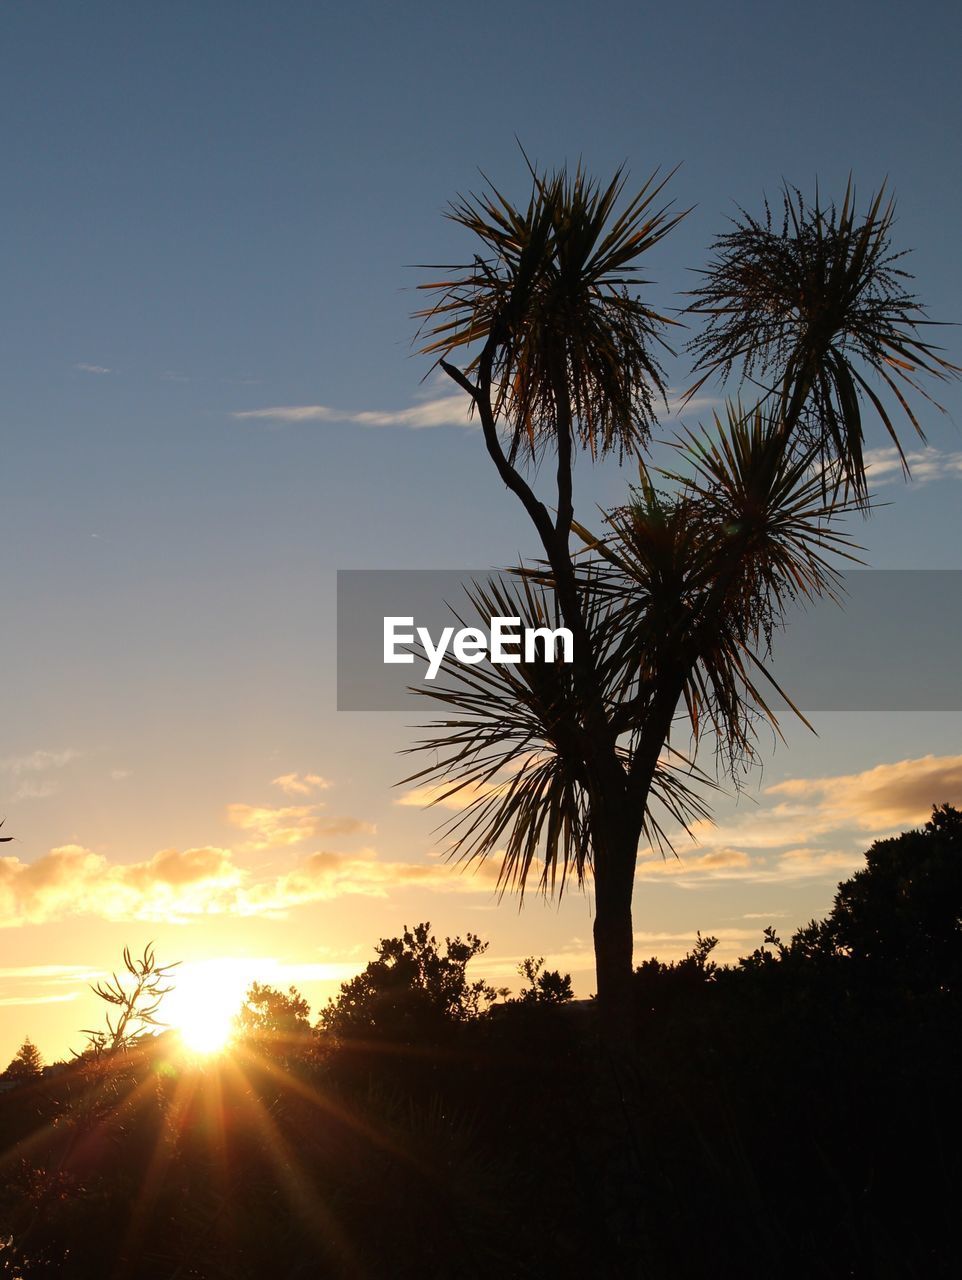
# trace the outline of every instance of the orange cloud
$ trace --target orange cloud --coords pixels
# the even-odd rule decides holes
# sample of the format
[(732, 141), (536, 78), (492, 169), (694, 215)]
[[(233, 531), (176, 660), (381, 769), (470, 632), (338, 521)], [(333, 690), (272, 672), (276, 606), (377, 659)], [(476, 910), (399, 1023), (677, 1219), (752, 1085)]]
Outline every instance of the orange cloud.
[(663, 877), (683, 876), (692, 874), (725, 877), (733, 870), (742, 870), (751, 866), (753, 860), (745, 852), (732, 848), (723, 847), (711, 849), (696, 856), (681, 854), (677, 857), (670, 855), (664, 857), (654, 852), (639, 858), (636, 874), (637, 879), (655, 879)]
[(845, 826), (881, 833), (900, 827), (925, 822), (934, 804), (946, 802), (962, 804), (962, 756), (928, 756), (885, 764), (858, 773), (809, 779), (793, 779), (767, 787), (766, 794), (782, 798), (798, 818), (810, 819), (822, 830)]
[(441, 862), (424, 864), (379, 860), (373, 851), (352, 855), (324, 851), (308, 855), (295, 868), (271, 881), (252, 886), (245, 894), (240, 909), (246, 913), (281, 912), (297, 906), (347, 895), (385, 898), (393, 891), (411, 887), (444, 892), (492, 893), (497, 879), (496, 862), (486, 863), (476, 870), (464, 871), (457, 865)]
[(243, 873), (233, 865), (229, 850), (210, 848), (161, 851), (148, 861), (130, 864), (111, 863), (104, 856), (77, 845), (60, 846), (29, 864), (15, 857), (0, 858), (0, 926), (34, 923), (80, 914), (93, 914), (108, 918), (179, 919), (229, 907)]
[(122, 864), (77, 845), (60, 847), (29, 864), (15, 857), (0, 858), (0, 927), (39, 923), (84, 914), (109, 919), (163, 920), (168, 923), (184, 923), (202, 916), (276, 914), (315, 902), (351, 895), (383, 897), (410, 887), (439, 892), (491, 894), (498, 874), (495, 862), (464, 874), (459, 866), (443, 862), (415, 863), (379, 860), (374, 850), (349, 854), (327, 851), (308, 854), (287, 870), (265, 878), (237, 865), (230, 850), (218, 848), (167, 849), (142, 862)]
[(351, 817), (322, 817), (319, 812), (323, 806), (318, 804), (275, 807), (234, 803), (227, 806), (227, 822), (249, 834), (249, 848), (262, 849), (290, 846), (312, 839), (339, 835), (374, 834), (373, 824)]
[(841, 851), (827, 851), (803, 848), (788, 851), (779, 856), (778, 867), (784, 878), (797, 878), (822, 875), (828, 872), (834, 877), (853, 872), (864, 863), (864, 854)]
[(450, 795), (452, 783), (433, 784), (417, 787), (403, 793), (395, 800), (395, 804), (404, 807), (426, 808), (434, 806), (455, 811), (462, 810), (477, 799), (502, 792), (507, 784), (485, 783), (480, 782), (467, 785)]

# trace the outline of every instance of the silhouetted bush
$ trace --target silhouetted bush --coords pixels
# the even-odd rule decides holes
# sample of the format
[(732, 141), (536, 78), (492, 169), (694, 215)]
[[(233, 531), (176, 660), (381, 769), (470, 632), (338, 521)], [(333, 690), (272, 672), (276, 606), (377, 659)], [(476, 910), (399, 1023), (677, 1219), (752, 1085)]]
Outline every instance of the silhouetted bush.
[(452, 1024), (476, 1018), (495, 999), (496, 991), (482, 980), (468, 981), (465, 971), (469, 962), (486, 951), (487, 944), (469, 932), (465, 938), (446, 939), (443, 949), (430, 931), (430, 923), (421, 923), (411, 930), (406, 927), (400, 937), (380, 940), (375, 949), (377, 958), (369, 963), (362, 973), (342, 985), (339, 994), (321, 1011), (318, 1028), (342, 1041), (386, 1040), (400, 1044), (415, 1044), (434, 1037)]
[[(252, 986), (241, 1029), (252, 1048), (191, 1065), (168, 1034), (75, 1063), (0, 1093), (0, 1275), (28, 1280), (140, 1280), (335, 1277), (686, 1277), (935, 1278), (958, 1275), (957, 1196), (962, 1169), (957, 1067), (962, 1049), (959, 985), (962, 817), (943, 806), (923, 829), (873, 844), (863, 869), (839, 886), (832, 912), (783, 941), (769, 927), (754, 952), (732, 967), (715, 963), (715, 939), (705, 936), (678, 962), (645, 961), (636, 969), (637, 1050), (632, 1071), (607, 1090), (593, 1001), (568, 1001), (568, 980), (530, 958), (520, 998), (495, 1001), (493, 989), (465, 972), (485, 947), (474, 935), (439, 943), (426, 924), (377, 944), (375, 958), (325, 1009), (315, 1037), (300, 993)], [(291, 1042), (313, 1050), (288, 1061)]]

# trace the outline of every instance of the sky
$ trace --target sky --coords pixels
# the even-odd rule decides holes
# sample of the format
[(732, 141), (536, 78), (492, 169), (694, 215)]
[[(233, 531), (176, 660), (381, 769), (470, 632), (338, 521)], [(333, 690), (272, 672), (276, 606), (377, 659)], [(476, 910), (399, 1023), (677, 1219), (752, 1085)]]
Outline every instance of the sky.
[[(39, 5), (13, 0), (0, 11), (0, 114), (4, 167), (0, 551), (4, 607), (0, 803), (7, 843), (0, 864), (0, 1058), (7, 1060), (28, 1033), (50, 1060), (84, 1044), (79, 1030), (101, 1016), (86, 985), (149, 941), (183, 976), (224, 973), (239, 990), (253, 978), (300, 986), (316, 1008), (370, 957), (376, 940), (426, 918), (440, 935), (475, 931), (491, 942), (477, 972), (509, 986), (524, 955), (544, 955), (591, 992), (590, 900), (496, 902), (491, 868), (466, 876), (443, 861), (436, 820), (396, 787), (414, 731), (409, 716), (335, 710), (335, 577), (337, 569), (494, 567), (537, 552), (523, 515), (495, 477), (460, 402), (415, 351), (418, 264), (459, 261), (473, 250), (441, 215), (453, 196), (492, 181), (519, 200), (527, 193), (522, 146), (542, 166), (583, 163), (601, 177), (626, 162), (634, 181), (677, 166), (668, 194), (691, 212), (646, 263), (654, 305), (674, 307), (737, 205), (757, 212), (784, 180), (833, 196), (853, 173), (862, 201), (886, 178), (899, 199), (896, 234), (932, 318), (961, 321), (958, 11), (947, 3), (764, 4), (427, 4), (212, 3)], [(873, 838), (923, 821), (933, 801), (962, 802), (962, 714), (819, 712), (813, 734), (796, 724), (739, 798), (720, 797), (716, 824), (670, 864), (643, 857), (635, 900), (636, 956), (680, 957), (700, 931), (717, 935), (725, 960), (752, 950), (769, 922), (785, 933), (824, 911)], [(904, 486), (880, 435), (872, 439), (881, 509), (857, 533), (871, 567), (961, 569), (962, 395), (952, 386), (922, 417), (930, 441)], [(626, 475), (578, 465), (577, 514), (624, 496)], [(676, 390), (688, 371), (680, 359), (667, 369)], [(942, 339), (958, 361), (959, 337), (947, 328)]]

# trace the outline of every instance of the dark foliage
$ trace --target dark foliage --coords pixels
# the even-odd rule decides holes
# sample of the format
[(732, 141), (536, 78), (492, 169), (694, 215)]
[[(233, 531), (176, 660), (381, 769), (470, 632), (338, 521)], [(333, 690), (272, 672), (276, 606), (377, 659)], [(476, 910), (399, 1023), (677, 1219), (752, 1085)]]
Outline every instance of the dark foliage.
[(430, 931), (430, 923), (421, 923), (412, 930), (406, 927), (400, 937), (380, 940), (376, 948), (377, 959), (369, 963), (361, 974), (342, 985), (339, 995), (320, 1014), (319, 1029), (341, 1041), (388, 1040), (396, 1044), (414, 1045), (433, 1038), (451, 1023), (475, 1018), (494, 997), (496, 991), (482, 980), (469, 982), (465, 971), (469, 962), (486, 950), (487, 944), (471, 933), (465, 938), (445, 939), (443, 950)]
[[(439, 944), (425, 924), (379, 944), (361, 985), (347, 984), (322, 1018), (321, 1050), (292, 1072), (284, 1064), (286, 1038), (267, 1035), (204, 1067), (186, 1066), (163, 1035), (97, 1059), (84, 1059), (0, 1095), (0, 1274), (19, 1278), (253, 1280), (257, 1277), (633, 1277), (666, 1280), (711, 1276), (941, 1280), (958, 1274), (957, 1191), (962, 1168), (959, 1104), (962, 813), (943, 805), (923, 828), (871, 846), (863, 869), (840, 886), (831, 913), (783, 942), (770, 927), (756, 951), (731, 968), (715, 963), (715, 938), (705, 937), (678, 963), (645, 962), (635, 971), (636, 1053), (616, 1106), (600, 1082), (605, 1068), (592, 1003), (567, 1001), (567, 980), (532, 956), (523, 966), (527, 989), (519, 999), (492, 1003), (464, 971), (484, 947), (475, 937)], [(307, 1013), (298, 994), (259, 987), (249, 1003), (254, 1030), (304, 1029)], [(363, 1059), (340, 1034), (360, 1028), (370, 1037)]]
[(527, 957), (519, 967), (519, 972), (527, 984), (522, 990), (517, 1001), (523, 1004), (561, 1004), (573, 999), (573, 994), (570, 975), (564, 974), (557, 970), (545, 970), (543, 958)]
[(43, 1067), (42, 1056), (36, 1046), (28, 1036), (24, 1040), (21, 1046), (0, 1078), (6, 1081), (20, 1081), (38, 1078), (42, 1073)]
[(236, 1021), (237, 1034), (242, 1043), (259, 1053), (271, 1055), (289, 1064), (295, 1060), (310, 1056), (314, 1046), (314, 1039), (309, 1017), (311, 1007), (293, 984), (286, 993), (266, 984), (255, 982), (250, 986)]

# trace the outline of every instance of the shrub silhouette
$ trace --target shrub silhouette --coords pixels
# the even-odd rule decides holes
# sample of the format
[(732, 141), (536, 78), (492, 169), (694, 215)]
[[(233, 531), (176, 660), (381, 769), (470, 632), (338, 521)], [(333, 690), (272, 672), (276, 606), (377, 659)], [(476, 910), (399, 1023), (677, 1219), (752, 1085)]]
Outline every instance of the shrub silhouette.
[(289, 1061), (303, 1057), (310, 1052), (313, 1044), (313, 1033), (310, 1022), (310, 1005), (293, 984), (286, 993), (271, 986), (254, 981), (250, 986), (236, 1020), (237, 1036), (257, 1051)]
[(519, 975), (525, 979), (527, 985), (516, 998), (519, 1003), (561, 1004), (571, 1000), (573, 995), (570, 973), (562, 975), (559, 970), (544, 970), (544, 957), (532, 957), (525, 958), (519, 966)]
[(467, 964), (486, 950), (488, 945), (474, 934), (446, 939), (442, 947), (430, 932), (430, 923), (420, 923), (413, 929), (404, 928), (402, 936), (380, 940), (375, 949), (377, 958), (367, 964), (363, 972), (342, 985), (339, 993), (321, 1012), (318, 1025), (321, 1030), (341, 1040), (383, 1039), (410, 1045), (435, 1037), (451, 1024), (474, 1019), (495, 999), (496, 991), (483, 980), (469, 981), (466, 974)]

